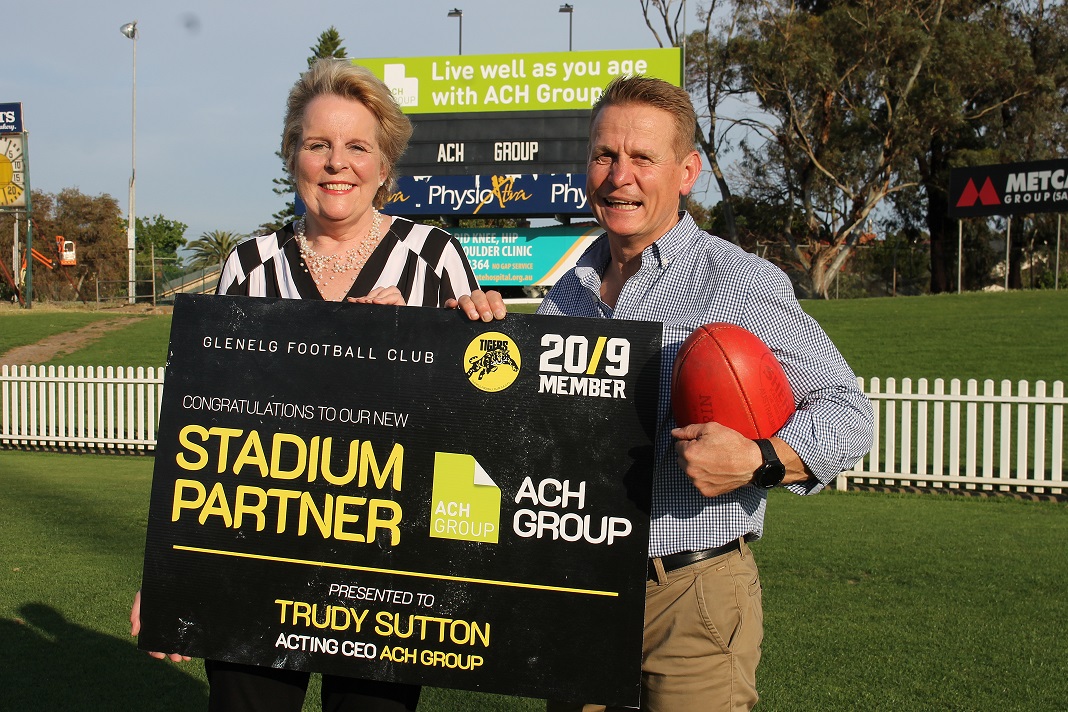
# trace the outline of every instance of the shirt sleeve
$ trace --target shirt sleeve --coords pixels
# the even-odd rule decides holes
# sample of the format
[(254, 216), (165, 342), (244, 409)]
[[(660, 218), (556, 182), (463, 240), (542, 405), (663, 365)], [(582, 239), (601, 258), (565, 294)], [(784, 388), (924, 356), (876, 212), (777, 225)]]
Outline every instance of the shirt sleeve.
[(216, 290), (216, 295), (247, 295), (247, 289), (243, 288), (247, 283), (247, 278), (242, 267), (236, 247), (228, 256), (221, 270)]
[(816, 321), (802, 310), (793, 293), (793, 288), (785, 274), (774, 268), (762, 270), (751, 284), (744, 326), (761, 338), (778, 358), (793, 389), (796, 411), (776, 435), (792, 447), (817, 480), (787, 487), (797, 494), (816, 493), (840, 473), (849, 469), (869, 451), (873, 442), (874, 420), (870, 402), (860, 388), (855, 375), (833, 343)]
[(466, 295), (480, 288), (460, 243), (454, 238), (450, 238), (442, 254), (439, 269), (441, 281), (441, 298), (439, 304), (444, 304), (445, 300)]

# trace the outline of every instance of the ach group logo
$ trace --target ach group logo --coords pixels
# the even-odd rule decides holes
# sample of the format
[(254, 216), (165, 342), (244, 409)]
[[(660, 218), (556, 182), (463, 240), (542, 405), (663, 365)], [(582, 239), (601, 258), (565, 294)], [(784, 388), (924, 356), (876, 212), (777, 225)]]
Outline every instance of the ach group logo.
[(474, 457), (468, 454), (436, 452), (432, 488), (430, 528), (430, 537), (498, 544), (500, 525), (501, 490)]
[(391, 91), (399, 106), (404, 107), (417, 107), (419, 103), (419, 79), (415, 77), (406, 77), (406, 64), (384, 64), (383, 69), (383, 81)]
[(487, 392), (499, 392), (511, 386), (518, 376), (522, 365), (522, 359), (518, 346), (510, 337), (500, 332), (490, 331), (476, 336), (469, 344), (464, 355), (463, 366), (469, 382), (480, 390)]
[(984, 206), (1002, 205), (1002, 201), (993, 185), (991, 180), (988, 176), (984, 181), (981, 189), (977, 189), (973, 179), (969, 178), (955, 206), (961, 208), (973, 207), (977, 202)]

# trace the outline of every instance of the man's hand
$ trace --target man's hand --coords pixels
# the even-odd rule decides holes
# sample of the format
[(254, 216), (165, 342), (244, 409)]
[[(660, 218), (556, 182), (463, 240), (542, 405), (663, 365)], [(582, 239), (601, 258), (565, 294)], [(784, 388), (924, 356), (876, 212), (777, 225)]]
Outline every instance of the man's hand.
[[(763, 463), (763, 456), (757, 444), (731, 428), (715, 423), (703, 423), (673, 429), (671, 435), (677, 439), (676, 446), (679, 465), (703, 495), (712, 497), (732, 491), (752, 482), (755, 472)], [(777, 436), (769, 439), (786, 470), (782, 485), (806, 482), (813, 479), (812, 473), (791, 446)]]
[(476, 290), (469, 295), (462, 296), (458, 299), (450, 299), (445, 302), (445, 308), (457, 308), (462, 310), (470, 320), (487, 322), (504, 319), (507, 309), (500, 294), (494, 290), (486, 291)]
[(672, 436), (677, 439), (676, 448), (680, 467), (704, 496), (712, 497), (735, 490), (752, 482), (754, 471), (764, 462), (757, 444), (731, 428), (712, 422), (701, 424), (695, 424), (672, 430)]

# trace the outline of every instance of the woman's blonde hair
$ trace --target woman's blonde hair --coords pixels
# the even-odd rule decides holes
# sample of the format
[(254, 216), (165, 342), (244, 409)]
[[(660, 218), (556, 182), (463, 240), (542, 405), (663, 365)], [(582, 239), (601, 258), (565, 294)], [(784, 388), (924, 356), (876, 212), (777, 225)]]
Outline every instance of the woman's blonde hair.
[(293, 86), (288, 98), (281, 144), (283, 160), (291, 176), (295, 175), (296, 158), (302, 135), (302, 122), (306, 108), (314, 98), (324, 95), (334, 95), (360, 102), (375, 116), (378, 127), (376, 138), (387, 167), (387, 179), (375, 194), (373, 204), (378, 208), (382, 208), (396, 180), (396, 165), (406, 148), (413, 131), (411, 123), (401, 110), (388, 87), (366, 68), (352, 64), (347, 60), (324, 58), (316, 61)]

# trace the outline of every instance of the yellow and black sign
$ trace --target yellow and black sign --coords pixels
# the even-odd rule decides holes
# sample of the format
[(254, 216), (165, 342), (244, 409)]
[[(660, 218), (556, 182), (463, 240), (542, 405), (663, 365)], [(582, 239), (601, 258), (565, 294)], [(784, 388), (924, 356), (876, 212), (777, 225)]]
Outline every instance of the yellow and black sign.
[[(653, 443), (659, 376), (660, 325), (651, 323), (516, 315), (492, 324), (468, 321), (457, 311), (261, 299), (181, 295), (176, 303), (156, 455), (142, 592), (142, 648), (246, 663), (536, 697), (594, 699), (627, 706), (638, 703)], [(597, 674), (589, 674), (588, 649), (599, 650)]]

